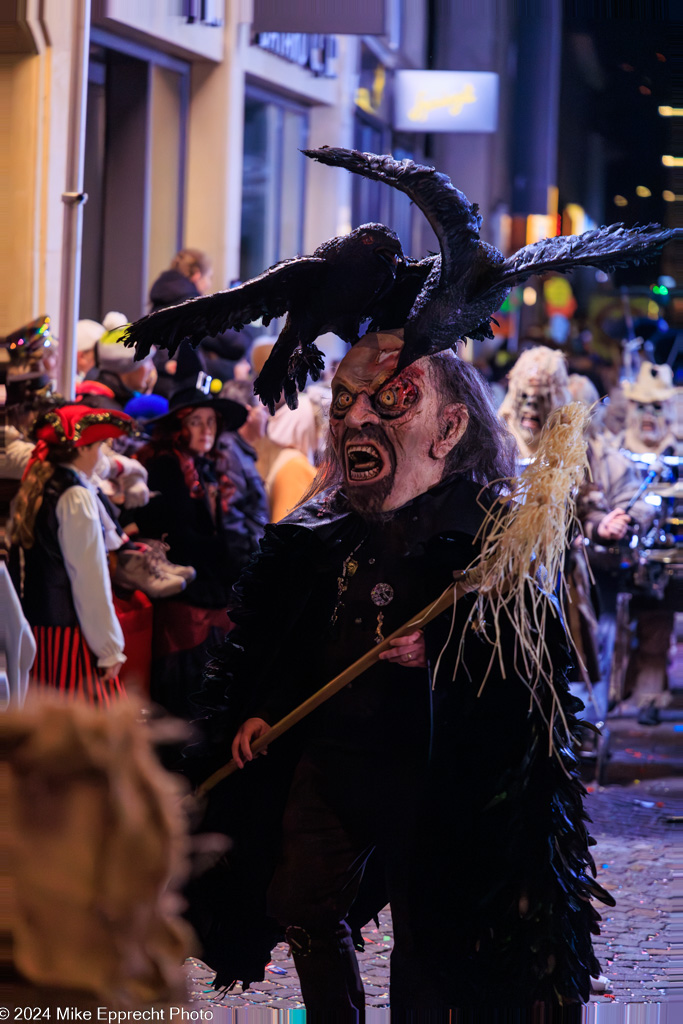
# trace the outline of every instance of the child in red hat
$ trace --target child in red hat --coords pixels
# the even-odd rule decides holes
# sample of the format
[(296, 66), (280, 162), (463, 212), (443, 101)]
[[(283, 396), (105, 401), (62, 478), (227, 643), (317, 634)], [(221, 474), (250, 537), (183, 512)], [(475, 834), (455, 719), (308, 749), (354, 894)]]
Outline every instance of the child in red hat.
[(10, 528), (12, 575), (38, 646), (30, 681), (103, 706), (125, 693), (118, 674), (125, 660), (123, 635), (114, 610), (104, 536), (110, 523), (90, 479), (98, 459), (101, 441), (131, 432), (133, 421), (123, 413), (107, 409), (95, 409), (79, 404), (53, 409), (39, 417), (32, 430), (36, 445), (14, 502)]

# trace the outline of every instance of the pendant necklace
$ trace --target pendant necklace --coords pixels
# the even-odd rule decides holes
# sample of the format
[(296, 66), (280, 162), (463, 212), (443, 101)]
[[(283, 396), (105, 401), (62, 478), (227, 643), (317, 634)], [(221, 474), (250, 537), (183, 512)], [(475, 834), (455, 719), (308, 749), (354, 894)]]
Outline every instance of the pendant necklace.
[(337, 580), (337, 600), (330, 621), (331, 624), (335, 624), (338, 618), (338, 614), (343, 604), (343, 596), (348, 588), (350, 579), (354, 576), (359, 566), (359, 562), (353, 557), (367, 538), (363, 538), (343, 562), (342, 573)]

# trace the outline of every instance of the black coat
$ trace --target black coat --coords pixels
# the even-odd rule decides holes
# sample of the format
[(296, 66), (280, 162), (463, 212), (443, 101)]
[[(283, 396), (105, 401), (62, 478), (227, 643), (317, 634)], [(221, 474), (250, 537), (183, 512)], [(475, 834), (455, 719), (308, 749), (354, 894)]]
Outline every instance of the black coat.
[(236, 490), (231, 497), (223, 521), (224, 528), (228, 536), (233, 563), (240, 573), (256, 552), (269, 520), (268, 500), (262, 479), (256, 468), (257, 452), (235, 430), (222, 434), (218, 446), (218, 465), (225, 473)]
[(34, 542), (31, 548), (23, 550), (24, 570), (21, 569), (19, 547), (14, 544), (10, 550), (10, 571), (17, 593), (21, 594), (22, 606), (30, 626), (43, 626), (66, 627), (79, 625), (72, 592), (71, 584), (58, 539), (59, 525), (56, 510), (59, 499), (71, 486), (84, 486), (75, 472), (66, 466), (58, 465), (46, 485), (34, 525)]
[[(174, 563), (193, 566), (198, 575), (175, 600), (205, 608), (226, 608), (231, 599), (231, 587), (238, 573), (233, 557), (229, 537), (224, 529), (219, 495), (214, 511), (210, 506), (205, 493), (191, 494), (178, 459), (173, 453), (165, 453), (142, 459), (148, 472), (148, 485), (151, 492), (157, 492), (147, 505), (135, 510), (134, 519), (139, 528), (141, 537), (165, 538), (170, 547), (167, 557)], [(212, 460), (194, 456), (200, 483), (218, 485), (216, 467)]]
[[(193, 282), (179, 271), (169, 269), (161, 273), (151, 287), (149, 295), (151, 306), (151, 312), (186, 301), (186, 300), (199, 297), (200, 293)], [(175, 386), (175, 377), (166, 372), (165, 367), (169, 359), (168, 352), (163, 348), (158, 350), (154, 356), (154, 364), (157, 371), (157, 380), (153, 392), (169, 398)]]
[(94, 408), (114, 409), (118, 411), (124, 411), (128, 402), (136, 396), (136, 392), (126, 386), (117, 373), (98, 367), (93, 367), (86, 375), (85, 379), (101, 383), (109, 388), (113, 393), (113, 397), (102, 395), (86, 395), (86, 404)]
[[(235, 362), (243, 358), (249, 345), (251, 334), (246, 329), (243, 334), (231, 331), (202, 339), (197, 352), (203, 370), (213, 377), (221, 378), (224, 382), (233, 378), (233, 367)], [(151, 313), (201, 296), (194, 283), (177, 270), (165, 270), (156, 280), (150, 290)], [(169, 398), (174, 388), (175, 378), (166, 372), (165, 367), (169, 357), (167, 351), (162, 348), (153, 357), (158, 376), (155, 392)], [(178, 353), (179, 366), (176, 375), (179, 380), (184, 377), (181, 354), (182, 350), (190, 351), (189, 342), (180, 346)]]
[[(590, 862), (574, 754), (556, 727), (557, 758), (548, 758), (547, 717), (551, 698), (542, 687), (538, 706), (530, 700), (527, 685), (514, 666), (514, 632), (504, 624), (501, 639), (507, 679), (503, 675), (490, 642), (465, 627), (472, 598), (459, 600), (453, 637), (432, 690), (432, 670), (452, 625), (447, 613), (425, 629), (430, 670), (408, 670), (382, 662), (270, 746), (268, 758), (259, 758), (218, 786), (209, 796), (205, 826), (229, 834), (235, 845), (230, 859), (190, 886), (191, 919), (204, 945), (203, 959), (218, 971), (216, 985), (260, 979), (272, 945), (281, 937), (265, 910), (265, 890), (277, 860), (279, 825), (292, 769), (308, 737), (374, 754), (390, 780), (392, 759), (411, 759), (429, 773), (411, 900), (419, 934), (425, 936), (424, 967), (444, 1005), (528, 1004), (537, 999), (555, 1001), (554, 986), (565, 999), (587, 999), (590, 973), (598, 970), (589, 941), (597, 916), (586, 897), (595, 890), (585, 871)], [(236, 728), (253, 714), (274, 723), (372, 645), (379, 609), (365, 595), (373, 573), (394, 589), (394, 600), (382, 607), (384, 636), (436, 598), (477, 553), (473, 541), (483, 517), (476, 484), (457, 476), (415, 499), (382, 525), (372, 526), (348, 509), (341, 493), (317, 499), (266, 531), (261, 553), (237, 585), (241, 605), (230, 614), (238, 624), (206, 671), (205, 703), (213, 709), (204, 723), (205, 738), (187, 762), (196, 782), (225, 762)], [(578, 706), (563, 683), (564, 633), (558, 616), (548, 614), (548, 639), (558, 664), (555, 685), (571, 728)], [(381, 887), (362, 889), (349, 919), (356, 930), (387, 902)], [(345, 557), (358, 559), (358, 587), (339, 588)], [(526, 892), (533, 912), (529, 920), (519, 915), (519, 901)], [(454, 681), (455, 652), (464, 633), (464, 656)], [(552, 978), (544, 974), (549, 954), (559, 964)], [(435, 956), (431, 937), (436, 927), (442, 936)], [(491, 671), (481, 696), (478, 691), (490, 663)], [(376, 887), (382, 871), (367, 872)], [(450, 969), (454, 956), (463, 969)]]
[(150, 291), (150, 301), (152, 305), (152, 312), (168, 306), (175, 305), (188, 299), (198, 297), (200, 293), (193, 282), (179, 271), (170, 269), (162, 272), (152, 285)]

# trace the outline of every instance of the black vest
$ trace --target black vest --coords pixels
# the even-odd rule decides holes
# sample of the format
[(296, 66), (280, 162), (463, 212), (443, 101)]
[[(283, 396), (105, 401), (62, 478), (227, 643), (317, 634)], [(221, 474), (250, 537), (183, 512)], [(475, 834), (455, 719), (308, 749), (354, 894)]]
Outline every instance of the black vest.
[[(24, 575), (22, 601), (24, 612), (31, 626), (77, 626), (78, 622), (70, 582), (58, 540), (58, 522), (56, 508), (59, 498), (71, 486), (83, 486), (75, 472), (63, 466), (57, 466), (53, 476), (46, 485), (41, 506), (36, 516), (33, 547), (24, 551)], [(18, 549), (13, 547), (11, 565), (13, 579), (19, 594), (18, 578)]]

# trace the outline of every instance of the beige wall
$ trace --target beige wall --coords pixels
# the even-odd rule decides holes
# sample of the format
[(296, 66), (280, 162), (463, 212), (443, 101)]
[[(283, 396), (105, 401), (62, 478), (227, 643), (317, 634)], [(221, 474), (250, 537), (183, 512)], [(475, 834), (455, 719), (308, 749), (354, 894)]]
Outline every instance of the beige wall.
[(238, 212), (241, 200), (244, 81), (235, 57), (236, 41), (239, 28), (239, 5), (227, 2), (223, 61), (217, 65), (195, 63), (192, 69), (187, 164), (186, 210), (184, 232), (184, 244), (205, 250), (211, 256), (214, 266), (214, 287), (220, 289), (239, 274), (239, 243), (240, 221)]
[[(357, 84), (356, 70), (359, 38), (340, 37), (335, 79), (324, 79), (251, 44), (251, 4), (246, 0), (226, 0), (224, 30), (201, 29), (214, 40), (220, 35), (220, 48), (193, 61), (188, 132), (184, 244), (205, 249), (213, 258), (217, 288), (239, 275), (244, 91), (247, 82), (287, 95), (310, 107), (310, 145), (353, 145), (353, 99)], [(59, 323), (63, 216), (61, 195), (65, 187), (73, 23), (78, 0), (27, 0), (30, 12), (43, 11), (42, 25), (35, 16), (32, 25), (36, 54), (7, 57), (1, 75), (2, 108), (11, 112), (0, 137), (9, 245), (1, 247), (5, 264), (0, 294), (0, 334), (46, 311)], [(166, 216), (175, 182), (175, 135), (166, 131), (176, 100), (162, 71), (153, 70), (150, 180), (152, 184), (151, 236), (148, 266), (151, 280), (169, 261), (175, 247), (173, 232)], [(312, 163), (307, 166), (305, 205), (304, 252), (310, 252), (325, 239), (350, 229), (351, 175)], [(116, 19), (130, 30), (156, 32), (172, 52), (170, 22), (158, 23), (158, 16), (171, 2), (94, 2), (94, 17)], [(424, 42), (411, 30), (411, 55), (416, 57)]]
[[(310, 254), (322, 242), (336, 235), (348, 233), (351, 229), (352, 175), (339, 168), (332, 168), (310, 161), (307, 167), (304, 248)], [(338, 78), (334, 80), (335, 92), (332, 105), (318, 105), (311, 108), (309, 144), (311, 148), (319, 148), (325, 145), (352, 148), (354, 136), (354, 111), (353, 98), (357, 90), (358, 77), (356, 72), (359, 42), (357, 37), (339, 37)]]
[(144, 42), (156, 45), (161, 41), (167, 51), (183, 57), (194, 58), (198, 57), (213, 61), (220, 61), (223, 49), (223, 30), (219, 27), (188, 23), (180, 13), (181, 5), (177, 0), (93, 0), (92, 13), (93, 24)]
[(0, 218), (3, 225), (3, 243), (1, 247), (0, 296), (0, 335), (5, 335), (34, 317), (36, 305), (34, 298), (37, 212), (35, 203), (37, 147), (38, 132), (35, 117), (26, 117), (26, 110), (35, 110), (40, 88), (40, 58), (33, 56), (14, 55), (2, 58), (0, 65), (0, 107), (5, 113), (0, 124)]
[(180, 147), (178, 75), (174, 72), (153, 64), (151, 68), (150, 137), (150, 219), (147, 291), (162, 270), (168, 267), (177, 250), (177, 220), (179, 177), (180, 172), (178, 158)]
[[(8, 113), (0, 124), (0, 148), (2, 159), (3, 220), (8, 242), (1, 247), (2, 268), (0, 290), (0, 334), (7, 333), (39, 315), (49, 313), (58, 324), (63, 220), (61, 197), (66, 181), (66, 152), (71, 64), (71, 30), (74, 14), (74, 0), (36, 0), (28, 3), (26, 24), (31, 33), (35, 54), (3, 56), (0, 68), (0, 108)], [(42, 6), (42, 19), (37, 15)]]
[[(59, 322), (64, 208), (60, 197), (66, 186), (66, 166), (72, 60), (72, 42), (77, 0), (27, 0), (25, 21), (11, 39), (14, 50), (18, 42), (34, 52), (0, 55), (0, 117), (0, 212), (3, 224), (4, 245), (0, 246), (0, 336), (43, 313), (51, 315), (56, 330)], [(214, 60), (219, 58), (225, 40), (221, 29), (181, 25), (179, 17), (166, 23), (166, 31), (157, 23), (161, 7), (157, 1), (110, 4), (111, 11), (123, 23), (128, 20), (183, 44), (175, 49)], [(169, 226), (158, 213), (172, 182), (166, 158), (175, 141), (161, 130), (153, 136), (151, 172), (155, 186), (160, 190), (151, 212), (154, 230), (150, 255), (150, 273), (168, 264), (167, 248), (175, 249), (175, 239), (169, 240)], [(153, 108), (158, 116), (157, 124), (163, 124), (164, 111), (173, 101), (161, 75), (156, 75), (153, 86)], [(211, 192), (200, 189), (200, 203), (208, 223), (213, 223)], [(225, 107), (225, 97), (216, 93), (214, 100)], [(226, 140), (221, 161), (229, 147)], [(225, 245), (217, 240), (218, 250)], [(115, 17), (107, 27), (114, 27)]]
[[(355, 92), (355, 71), (358, 40), (341, 37), (336, 79), (324, 79), (251, 44), (250, 4), (227, 3), (226, 8), (225, 55), (219, 65), (193, 64), (188, 153), (188, 179), (184, 243), (207, 250), (214, 260), (214, 284), (218, 289), (239, 276), (241, 211), (244, 94), (246, 82), (292, 97), (310, 108), (310, 146), (353, 144), (353, 111), (350, 99)], [(304, 251), (311, 252), (321, 241), (349, 229), (351, 184), (349, 175), (311, 163), (307, 168)]]

